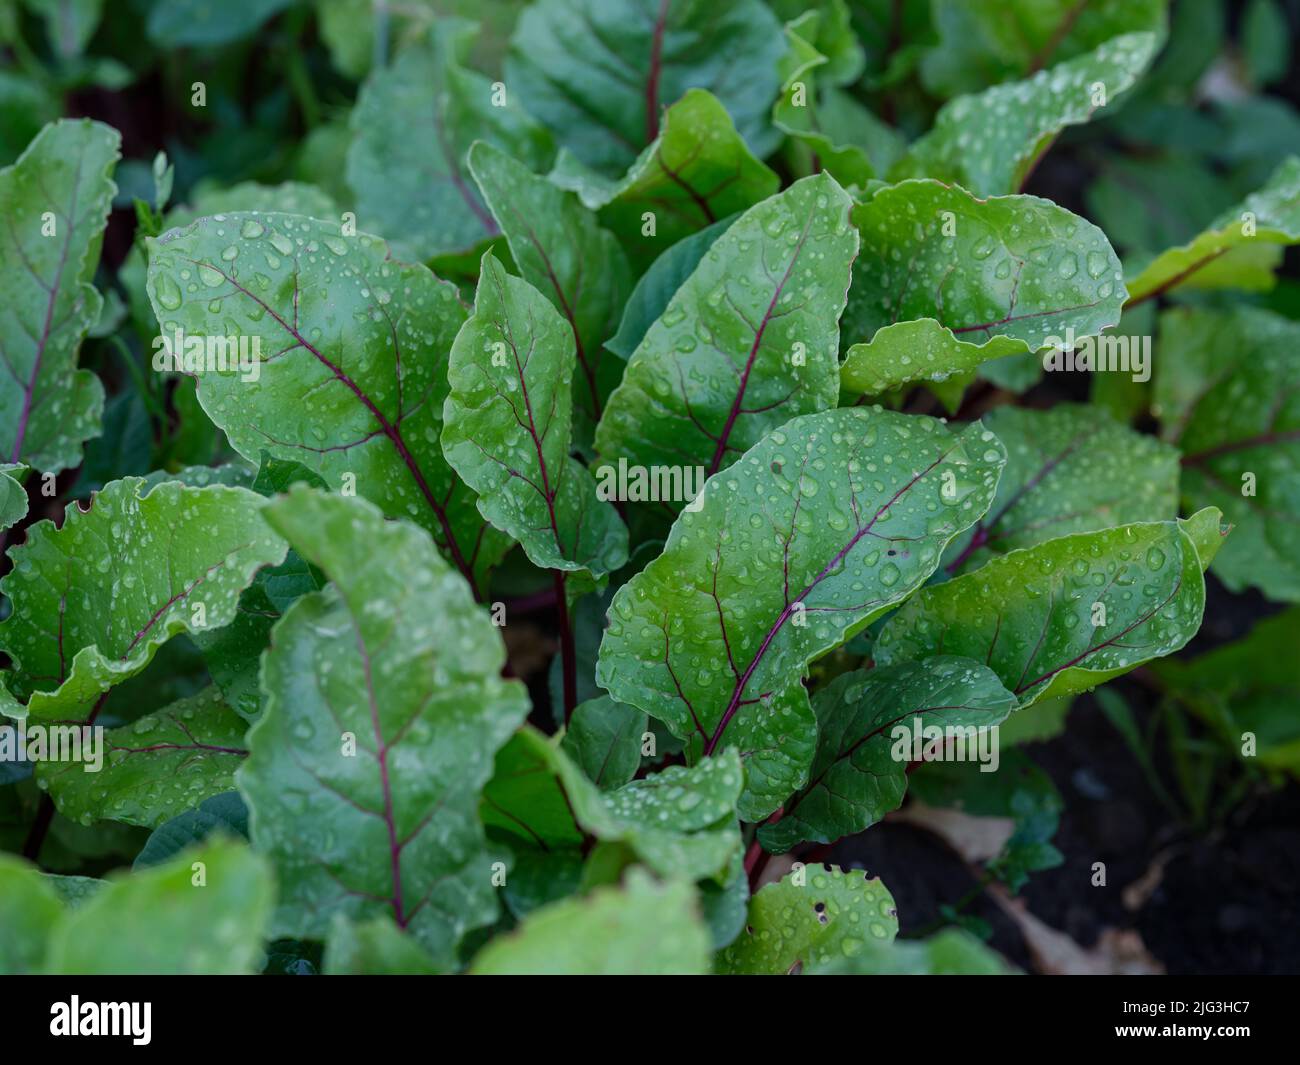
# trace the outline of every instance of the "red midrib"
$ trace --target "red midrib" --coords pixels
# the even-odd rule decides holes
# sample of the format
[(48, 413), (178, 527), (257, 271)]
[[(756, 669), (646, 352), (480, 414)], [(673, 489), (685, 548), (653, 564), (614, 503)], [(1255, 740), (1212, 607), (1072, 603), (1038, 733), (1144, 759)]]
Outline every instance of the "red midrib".
[(777, 303), (802, 251), (812, 224), (814, 212), (810, 212), (798, 242), (793, 250), (790, 262), (773, 295), (756, 331), (738, 387), (726, 421), (720, 434), (706, 476), (711, 476), (719, 470), (726, 451), (730, 434), (734, 427), (741, 410), (750, 374), (761, 346), (762, 338), (776, 308)]
[(777, 619), (769, 629), (756, 653), (735, 685), (730, 701), (704, 751), (706, 757), (713, 753), (740, 704), (745, 689), (773, 640), (791, 614), (795, 603), (801, 602), (847, 555), (858, 542), (869, 533), (880, 518), (892, 505), (948, 456), (953, 449), (949, 448), (928, 466), (916, 474), (897, 491), (849, 541), (819, 572), (797, 596), (787, 604)]
[(62, 277), (76, 225), (76, 213), (84, 154), (84, 149), (78, 156), (74, 174), (72, 195), (69, 212), (66, 221), (65, 238), (61, 249), (58, 267), (50, 288), (41, 335), (38, 341), (31, 374), (25, 390), (17, 431), (10, 461), (16, 463), (21, 455), (31, 411), (34, 392), (51, 331), (54, 308), (61, 287)]
[(662, 66), (662, 53), (663, 39), (671, 0), (661, 0), (659, 12), (652, 31), (651, 52), (645, 94), (646, 144), (653, 142), (658, 137), (658, 108), (659, 82)]
[(446, 512), (432, 492), (421, 470), (401, 436), (399, 427), (390, 422), (365, 392), (345, 373), (305, 338), (272, 307), (242, 285), (233, 277), (211, 263), (184, 257), (192, 264), (210, 269), (220, 274), (238, 291), (257, 303), (289, 334), (354, 394), (380, 426), (380, 430), (391, 442), (441, 526), (454, 563), (465, 578), (476, 597), (478, 593), (472, 569), (464, 557), (454, 535)]

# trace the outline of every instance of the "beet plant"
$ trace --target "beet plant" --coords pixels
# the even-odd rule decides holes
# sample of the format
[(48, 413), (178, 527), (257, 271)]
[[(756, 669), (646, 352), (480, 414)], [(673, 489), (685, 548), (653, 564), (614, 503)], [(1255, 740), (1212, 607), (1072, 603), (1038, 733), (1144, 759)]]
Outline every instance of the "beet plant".
[[(1300, 601), (1300, 332), (1282, 250), (1300, 241), (1300, 158), (1244, 147), (1206, 209), (1178, 184), (1169, 198), (1193, 223), (1138, 217), (1125, 200), (1127, 151), (1202, 75), (1184, 69), (1195, 22), (1169, 21), (1165, 3), (852, 4), (839, 0), (544, 0), (514, 4), (141, 3), (123, 11), (0, 4), (1, 105), (22, 111), (0, 141), (0, 519), (0, 662), (0, 971), (66, 973), (865, 973), (1014, 971), (960, 907), (913, 915), (843, 847), (901, 810), (959, 809), (1013, 826), (977, 875), (1004, 899), (1059, 864), (1059, 791), (1025, 748), (1076, 714), (1107, 714), (1147, 759), (1120, 677), (1139, 677), (1200, 740), (1172, 735), (1182, 785), (1207, 744), (1242, 787), (1280, 783), (1299, 769), (1289, 613), (1210, 655), (1180, 656), (1223, 591)], [(1084, 203), (1046, 199), (1056, 139), (1094, 168)], [(1277, 75), (1256, 31), (1241, 75), (1252, 88)]]

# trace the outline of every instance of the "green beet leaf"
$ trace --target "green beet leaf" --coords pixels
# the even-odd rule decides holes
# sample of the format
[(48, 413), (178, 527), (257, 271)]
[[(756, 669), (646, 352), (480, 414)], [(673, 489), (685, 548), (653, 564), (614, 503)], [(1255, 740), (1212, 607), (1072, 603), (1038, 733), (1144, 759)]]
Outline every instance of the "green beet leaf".
[(469, 152), (469, 168), (492, 214), (508, 242), (511, 254), (524, 280), (546, 296), (567, 321), (573, 333), (578, 367), (573, 380), (575, 409), (582, 414), (588, 440), (612, 385), (608, 380), (611, 371), (617, 374), (617, 362), (602, 372), (603, 343), (616, 331), (630, 285), (629, 266), (617, 241), (572, 194), (535, 175), (504, 152), (480, 141)]
[(1228, 312), (1182, 309), (1171, 310), (1161, 318), (1154, 403), (1165, 437), (1183, 451), (1181, 493), (1188, 506), (1220, 508), (1235, 530), (1214, 559), (1214, 573), (1234, 592), (1254, 585), (1272, 599), (1300, 602), (1300, 366), (1295, 356), (1300, 340), (1300, 324), (1265, 311), (1242, 307)]
[(940, 654), (921, 661), (844, 674), (817, 693), (812, 702), (818, 725), (818, 744), (808, 784), (783, 804), (782, 818), (759, 829), (758, 837), (766, 849), (780, 853), (807, 839), (827, 844), (862, 831), (899, 806), (907, 786), (907, 768), (912, 759), (913, 744), (905, 744), (906, 756), (898, 759), (893, 729), (898, 726), (920, 729), (929, 726), (964, 728), (973, 739), (975, 729), (999, 725), (1017, 704), (992, 671), (973, 660)]
[(323, 963), (325, 973), (332, 975), (425, 975), (438, 974), (445, 971), (421, 947), (412, 937), (403, 933), (389, 916), (377, 916), (362, 922), (353, 922), (342, 914), (335, 914), (326, 943)]
[(948, 927), (925, 940), (896, 940), (888, 944), (873, 943), (869, 948), (846, 958), (832, 959), (807, 971), (810, 975), (888, 975), (901, 976), (924, 975), (1013, 975), (1017, 972), (1005, 959), (969, 932), (959, 927)]
[(472, 143), (481, 139), (507, 151), (531, 170), (545, 169), (552, 155), (550, 136), (520, 105), (528, 96), (513, 80), (504, 98), (498, 96), (490, 78), (462, 66), (463, 55), (475, 33), (473, 25), (454, 18), (434, 24), (427, 39), (406, 47), (390, 66), (374, 70), (363, 86), (351, 118), (353, 140), (347, 156), (347, 179), (355, 196), (360, 224), (388, 237), (399, 255), (414, 262), (472, 249), (499, 231), (475, 187), (465, 159)]
[(0, 381), (0, 459), (54, 473), (80, 464), (83, 441), (98, 434), (104, 396), (102, 384), (90, 370), (77, 368), (78, 350), (90, 327), (99, 319), (103, 299), (92, 283), (116, 186), (110, 179), (119, 156), (120, 137), (114, 129), (88, 120), (61, 120), (45, 127), (14, 164), (0, 171), (0, 204), (6, 219), (0, 230), (0, 290), (5, 294), (0, 311)]
[(882, 189), (852, 210), (852, 221), (861, 234), (862, 250), (854, 264), (852, 288), (841, 325), (848, 348), (840, 376), (846, 392), (876, 396), (915, 382), (941, 382), (975, 369), (990, 360), (1043, 348), (1053, 338), (1094, 336), (1118, 322), (1125, 295), (1121, 264), (1102, 231), (1046, 199), (1021, 195), (978, 199), (960, 188), (931, 180), (910, 180)]
[(746, 926), (734, 943), (716, 957), (716, 971), (723, 974), (777, 975), (801, 973), (807, 967), (823, 965), (836, 958), (852, 957), (868, 949), (870, 944), (892, 942), (898, 931), (898, 921), (893, 898), (878, 878), (868, 879), (862, 871), (845, 872), (833, 867), (809, 865), (789, 874), (779, 882), (764, 886), (751, 898)]
[(663, 110), (692, 88), (706, 89), (721, 102), (744, 138), (761, 158), (775, 145), (766, 117), (778, 87), (776, 65), (784, 51), (780, 24), (761, 0), (720, 0), (716, 2), (653, 0), (543, 0), (525, 9), (516, 26), (507, 65), (507, 81), (583, 164), (611, 177), (623, 172), (659, 134)]
[(452, 285), (438, 280), (426, 267), (393, 261), (384, 242), (363, 233), (345, 237), (341, 224), (297, 216), (257, 212), (209, 216), (152, 244), (148, 290), (165, 339), (207, 337), (244, 345), (260, 359), (256, 374), (227, 362), (198, 375), (200, 403), (240, 453), (255, 463), (263, 452), (308, 466), (333, 488), (353, 492), (377, 504), (388, 516), (412, 518), (431, 531), (458, 570), (479, 590), (489, 568), (506, 552), (508, 539), (485, 527), (472, 495), (449, 468), (438, 441), (447, 386), (447, 354), (466, 314)]
[(1017, 193), (1032, 168), (1064, 128), (1089, 121), (1097, 111), (1105, 109), (1139, 77), (1154, 56), (1159, 40), (1153, 32), (1137, 32), (1114, 37), (1093, 50), (1022, 80), (995, 86), (977, 94), (956, 97), (941, 108), (931, 131), (915, 143), (890, 174), (895, 179), (924, 176), (958, 184), (980, 197)]
[(532, 913), (516, 931), (497, 938), (476, 956), (469, 971), (481, 975), (699, 975), (708, 971), (709, 935), (700, 918), (694, 890), (688, 883), (676, 882), (657, 884), (638, 869), (632, 869), (623, 888), (598, 888), (588, 896), (561, 901)]
[(1281, 246), (1300, 243), (1300, 159), (1292, 155), (1281, 164), (1263, 187), (1221, 215), (1189, 243), (1167, 250), (1143, 267), (1129, 283), (1130, 299), (1135, 303), (1180, 288), (1230, 288), (1266, 291), (1274, 286), (1274, 271), (1281, 258)]
[(36, 779), (50, 794), (63, 816), (88, 824), (100, 818), (155, 828), (207, 799), (233, 790), (233, 773), (248, 754), (244, 739), (248, 723), (225, 704), (215, 687), (181, 700), (161, 711), (138, 718), (133, 724), (103, 733), (102, 765), (93, 769), (83, 762), (40, 761), (36, 765)]
[(14, 602), (13, 614), (0, 626), (0, 647), (15, 660), (8, 687), (25, 704), (7, 707), (8, 714), (42, 720), (76, 721), (92, 717), (99, 702), (113, 686), (144, 670), (160, 646), (177, 633), (222, 627), (234, 618), (239, 595), (260, 568), (283, 560), (286, 544), (262, 519), (262, 498), (246, 489), (216, 485), (197, 489), (166, 481), (142, 496), (143, 480), (126, 477), (97, 493), (89, 512), (70, 505), (61, 528), (46, 520), (29, 527), (26, 543), (11, 549), (14, 568), (0, 583), (0, 590)]
[(934, 570), (947, 543), (986, 512), (1006, 455), (994, 436), (977, 424), (955, 435), (935, 420), (862, 407), (797, 417), (754, 447), (732, 467), (707, 482), (698, 507), (681, 513), (660, 556), (617, 592), (598, 660), (598, 681), (615, 699), (640, 707), (705, 756), (737, 745), (746, 759), (746, 788), (739, 807), (744, 820), (759, 821), (806, 783), (816, 747), (817, 726), (802, 679), (811, 660), (836, 646), (917, 589)]
[(973, 569), (990, 557), (1072, 533), (1090, 531), (1135, 522), (1173, 519), (1177, 511), (1179, 472), (1178, 453), (1168, 445), (1120, 424), (1098, 407), (1060, 403), (1049, 411), (1003, 407), (986, 416), (983, 423), (1005, 446), (1009, 457), (989, 513), (951, 546), (945, 565), (950, 575)]
[(61, 920), (51, 934), (46, 971), (66, 975), (233, 975), (253, 972), (262, 959), (262, 936), (274, 905), (275, 883), (266, 861), (241, 842), (219, 839), (183, 853), (166, 864), (110, 878), (104, 886)]
[(522, 685), (499, 678), (505, 651), (487, 616), (475, 606), (466, 584), (440, 557), (425, 532), (407, 523), (389, 523), (367, 502), (296, 487), (266, 508), (268, 520), (287, 537), (299, 553), (330, 576), (332, 587), (297, 600), (275, 627), (263, 667), (265, 709), (248, 736), (249, 755), (235, 777), (249, 807), (252, 843), (275, 867), (281, 893), (272, 934), (322, 938), (336, 913), (358, 920), (387, 914), (445, 966), (463, 932), (493, 921), (497, 911), (492, 864), (477, 814), (479, 793), (490, 774), (493, 754), (523, 720), (528, 705)]
[(1086, 691), (1143, 663), (1182, 648), (1199, 628), (1205, 604), (1205, 587), (1196, 545), (1178, 522), (1148, 522), (1065, 536), (993, 559), (975, 571), (922, 590), (885, 623), (873, 650), (878, 665), (920, 660), (937, 653), (961, 655), (987, 663), (1023, 708), (1040, 699)]
[(490, 251), (484, 255), (473, 314), (456, 337), (449, 363), (450, 392), (445, 402), (442, 444), (447, 461), (479, 496), (478, 508), (491, 524), (518, 540), (535, 566), (563, 571), (584, 571), (598, 580), (621, 566), (627, 559), (627, 529), (609, 501), (599, 499), (592, 474), (570, 454), (575, 353), (573, 330), (551, 303), (526, 281), (508, 275)]
[(831, 176), (820, 175), (802, 180), (743, 214), (712, 246), (637, 347), (596, 431), (596, 448), (606, 464), (702, 468), (705, 477), (725, 468), (759, 439), (794, 416), (833, 407), (838, 397), (839, 321), (858, 241), (848, 221), (849, 198)]

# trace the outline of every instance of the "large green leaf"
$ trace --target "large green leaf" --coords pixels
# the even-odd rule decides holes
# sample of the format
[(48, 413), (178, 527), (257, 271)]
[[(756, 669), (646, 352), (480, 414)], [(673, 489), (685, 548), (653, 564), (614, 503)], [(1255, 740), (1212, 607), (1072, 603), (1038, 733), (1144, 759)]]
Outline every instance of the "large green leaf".
[(458, 568), (480, 589), (486, 572), (503, 554), (509, 541), (485, 526), (473, 498), (444, 460), (438, 438), (447, 388), (445, 355), (466, 316), (453, 285), (439, 281), (425, 266), (393, 262), (383, 241), (365, 234), (344, 237), (340, 224), (290, 215), (253, 213), (210, 216), (164, 235), (152, 245), (148, 291), (165, 337), (214, 337), (256, 345), (262, 357), (256, 381), (235, 367), (198, 374), (200, 403), (240, 453), (255, 463), (263, 452), (308, 466), (334, 489), (353, 489), (392, 516), (412, 518), (431, 531)]
[(18, 975), (38, 972), (42, 968), (49, 936), (64, 912), (64, 907), (55, 889), (41, 874), (37, 867), (14, 855), (0, 854), (0, 975)]
[(657, 884), (638, 869), (632, 869), (622, 888), (598, 888), (585, 897), (562, 900), (531, 914), (516, 931), (496, 938), (475, 957), (470, 972), (482, 975), (699, 975), (708, 971), (709, 934), (700, 920), (694, 889), (682, 881)]
[(1178, 522), (1149, 522), (1065, 536), (995, 558), (973, 572), (923, 589), (886, 622), (873, 649), (878, 664), (920, 660), (939, 653), (956, 654), (985, 662), (1024, 707), (1040, 699), (1086, 691), (1151, 659), (1179, 650), (1199, 629), (1205, 602), (1205, 587), (1196, 546)]
[(54, 53), (64, 60), (72, 59), (81, 55), (94, 34), (102, 16), (105, 0), (26, 0), (27, 8), (44, 19), (47, 38)]
[(1181, 493), (1189, 507), (1218, 506), (1236, 528), (1215, 559), (1214, 571), (1233, 592), (1254, 585), (1271, 598), (1291, 602), (1300, 601), (1300, 363), (1295, 355), (1300, 344), (1300, 324), (1262, 310), (1242, 307), (1227, 313), (1177, 308), (1162, 315), (1153, 407), (1162, 423), (1163, 435), (1183, 451)]
[(500, 150), (480, 141), (469, 153), (469, 168), (491, 212), (506, 239), (521, 276), (548, 299), (566, 319), (574, 335), (578, 373), (574, 375), (574, 404), (592, 426), (598, 419), (611, 384), (601, 370), (603, 343), (615, 333), (631, 282), (625, 254), (612, 234), (599, 226), (592, 214), (571, 194), (538, 176)]
[(761, 157), (774, 145), (766, 117), (778, 86), (776, 64), (785, 50), (779, 23), (766, 5), (757, 0), (541, 0), (523, 11), (515, 31), (507, 67), (507, 82), (583, 163), (613, 177), (622, 172), (659, 134), (662, 109), (693, 88), (706, 88), (721, 102), (743, 136)]
[(440, 254), (468, 251), (498, 230), (475, 188), (466, 165), (466, 155), (473, 141), (482, 139), (504, 149), (532, 170), (543, 170), (551, 160), (550, 135), (533, 121), (520, 103), (529, 98), (513, 80), (502, 104), (489, 78), (462, 66), (460, 60), (476, 30), (461, 20), (445, 20), (431, 29), (428, 40), (406, 47), (390, 66), (373, 71), (361, 89), (351, 120), (353, 140), (347, 159), (347, 179), (355, 195), (360, 224), (386, 235), (402, 258), (423, 261)]
[(367, 502), (297, 487), (266, 507), (267, 519), (333, 580), (332, 588), (300, 598), (277, 625), (262, 668), (266, 707), (248, 736), (249, 756), (235, 778), (249, 806), (252, 841), (275, 865), (282, 894), (272, 934), (320, 938), (337, 912), (358, 920), (387, 913), (446, 966), (462, 933), (491, 921), (497, 913), (490, 855), (477, 814), (479, 792), (490, 774), (493, 755), (524, 718), (528, 704), (522, 685), (499, 677), (505, 656), (498, 633), (422, 530), (405, 523), (389, 523)]
[(1137, 79), (1152, 58), (1159, 42), (1155, 33), (1139, 32), (1114, 37), (1093, 50), (1023, 80), (995, 86), (978, 94), (956, 97), (941, 109), (930, 132), (917, 141), (892, 172), (893, 179), (923, 176), (959, 184), (978, 196), (993, 196), (1017, 192), (1034, 165), (1064, 128), (1089, 121), (1095, 112), (1108, 106)]
[[(706, 90), (692, 89), (665, 111), (658, 136), (646, 147), (621, 180), (597, 192), (580, 190), (588, 203), (599, 208), (602, 220), (619, 235), (641, 270), (669, 247), (700, 230), (748, 208), (776, 192), (781, 184), (777, 175), (751, 153), (722, 104)], [(575, 184), (559, 173), (558, 180), (565, 185)], [(647, 225), (647, 214), (653, 218), (653, 227)]]
[(1060, 403), (1050, 410), (1003, 407), (984, 417), (984, 424), (1007, 447), (1008, 459), (989, 513), (967, 534), (954, 541), (945, 564), (950, 574), (972, 569), (991, 557), (1061, 536), (1135, 522), (1173, 519), (1177, 512), (1179, 468), (1177, 451), (1152, 437), (1123, 426), (1098, 407)]
[(918, 729), (929, 727), (973, 729), (999, 725), (1015, 707), (1016, 701), (989, 668), (971, 660), (948, 655), (937, 655), (926, 660), (843, 674), (814, 696), (812, 703), (818, 721), (818, 745), (808, 784), (784, 803), (780, 820), (759, 828), (759, 838), (766, 849), (780, 853), (807, 839), (826, 844), (867, 829), (901, 804), (913, 745), (907, 744), (908, 757), (896, 759), (893, 729), (898, 726)]
[(250, 34), (273, 15), (289, 6), (292, 0), (153, 0), (147, 23), (148, 36), (154, 43), (166, 47), (220, 45)]
[(746, 212), (715, 242), (632, 355), (620, 386), (612, 393), (595, 439), (602, 460), (646, 466), (702, 466), (707, 477), (726, 467), (767, 432), (797, 415), (833, 407), (838, 397), (839, 317), (844, 305), (858, 235), (848, 222), (849, 199), (832, 177), (821, 175), (804, 179)]
[(697, 508), (679, 515), (662, 554), (620, 590), (613, 601), (598, 663), (598, 680), (615, 699), (641, 707), (704, 755), (738, 745), (746, 761), (746, 790), (740, 802), (741, 816), (750, 822), (764, 817), (807, 781), (818, 729), (802, 680), (809, 664), (919, 587), (934, 570), (947, 543), (986, 511), (1006, 455), (994, 436), (976, 423), (957, 436), (935, 420), (858, 407), (799, 417), (765, 438), (727, 471), (707, 481)]
[(262, 934), (274, 905), (275, 884), (265, 860), (241, 842), (220, 839), (183, 853), (167, 864), (112, 877), (93, 896), (68, 913), (51, 935), (47, 971), (67, 975), (227, 975), (249, 973), (261, 962)]
[(928, 90), (944, 98), (977, 91), (996, 83), (1026, 76), (1089, 51), (1118, 35), (1141, 31), (1164, 33), (1168, 0), (1024, 0), (1001, 0), (997, 3), (972, 3), (967, 0), (936, 0), (933, 17), (940, 43), (926, 52), (919, 69)]
[(224, 626), (234, 618), (239, 594), (259, 568), (283, 560), (286, 544), (261, 519), (262, 498), (245, 489), (218, 485), (198, 489), (167, 481), (142, 496), (145, 481), (127, 477), (99, 491), (89, 512), (70, 504), (61, 528), (46, 520), (29, 527), (26, 542), (11, 549), (13, 569), (0, 583), (0, 591), (11, 599), (14, 611), (0, 627), (0, 646), (15, 660), (9, 677), (10, 692), (27, 703), (6, 708), (10, 715), (70, 721), (86, 719), (111, 687), (142, 671), (161, 645), (177, 633)]
[(734, 944), (717, 955), (716, 970), (723, 974), (781, 975), (801, 973), (805, 966), (823, 965), (836, 958), (851, 957), (868, 949), (871, 943), (890, 943), (899, 931), (894, 899), (877, 877), (869, 880), (861, 870), (845, 872), (833, 867), (810, 864), (759, 890), (750, 901), (747, 925)]
[(1232, 288), (1264, 291), (1274, 286), (1274, 270), (1282, 258), (1279, 246), (1300, 243), (1300, 158), (1291, 155), (1278, 168), (1264, 186), (1237, 205), (1223, 212), (1211, 225), (1188, 243), (1164, 252), (1138, 272), (1129, 285), (1131, 302), (1138, 302), (1177, 288)]
[(573, 330), (551, 303), (527, 282), (509, 275), (489, 250), (483, 257), (474, 313), (457, 336), (451, 352), (448, 374), (451, 388), (444, 407), (443, 448), (448, 462), (478, 494), (478, 508), (491, 524), (519, 540), (532, 563), (544, 569), (588, 572), (598, 579), (620, 567), (627, 558), (627, 530), (611, 503), (597, 498), (595, 480), (585, 466), (570, 455), (575, 354)]
[(1194, 709), (1219, 734), (1229, 748), (1241, 752), (1246, 733), (1254, 734), (1258, 763), (1300, 776), (1300, 720), (1295, 711), (1300, 702), (1300, 673), (1295, 663), (1296, 634), (1300, 629), (1300, 608), (1292, 608), (1258, 623), (1245, 637), (1188, 660), (1171, 658), (1153, 664), (1152, 671), (1178, 699)]
[(605, 843), (624, 844), (657, 875), (694, 880), (709, 878), (721, 884), (741, 844), (734, 814), (744, 775), (734, 750), (693, 767), (673, 766), (610, 791), (600, 790), (558, 744), (527, 728), (516, 735), (499, 755), (492, 780), (485, 792), (484, 822), (544, 850), (570, 848), (582, 842), (585, 834)]
[(233, 790), (233, 773), (247, 753), (244, 738), (248, 723), (225, 704), (214, 687), (179, 701), (159, 712), (142, 716), (130, 725), (103, 733), (102, 766), (92, 770), (81, 762), (39, 761), (35, 767), (36, 778), (64, 816), (87, 825), (100, 818), (155, 828), (207, 799)]
[(83, 120), (62, 120), (45, 127), (13, 165), (0, 170), (0, 207), (7, 222), (0, 230), (0, 364), (5, 382), (0, 391), (0, 461), (21, 462), (52, 473), (80, 464), (82, 442), (98, 433), (104, 393), (98, 377), (76, 365), (79, 345), (101, 312), (102, 298), (91, 282), (98, 264), (106, 222), (116, 187), (110, 178), (119, 155), (120, 136), (108, 126)]
[(1126, 294), (1120, 262), (1100, 229), (1048, 200), (1022, 195), (978, 199), (960, 188), (931, 180), (910, 180), (883, 189), (853, 209), (852, 220), (863, 238), (841, 331), (850, 346), (840, 375), (846, 392), (876, 395), (918, 381), (939, 382), (975, 369), (988, 360), (1043, 348), (1050, 338), (1093, 336), (1118, 322)]

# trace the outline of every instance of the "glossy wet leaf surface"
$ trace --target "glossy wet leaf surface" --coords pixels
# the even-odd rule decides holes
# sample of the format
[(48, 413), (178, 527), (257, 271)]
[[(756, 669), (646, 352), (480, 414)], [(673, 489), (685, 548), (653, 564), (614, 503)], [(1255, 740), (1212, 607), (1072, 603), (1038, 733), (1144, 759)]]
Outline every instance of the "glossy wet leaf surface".
[(947, 542), (985, 513), (1006, 456), (994, 437), (977, 424), (956, 435), (934, 420), (861, 407), (804, 416), (768, 436), (734, 466), (707, 482), (699, 509), (682, 512), (661, 555), (619, 591), (613, 602), (598, 664), (598, 681), (617, 699), (640, 707), (707, 755), (737, 745), (746, 763), (746, 788), (739, 809), (746, 820), (762, 819), (807, 780), (818, 729), (801, 679), (809, 663), (915, 590), (932, 573)]

